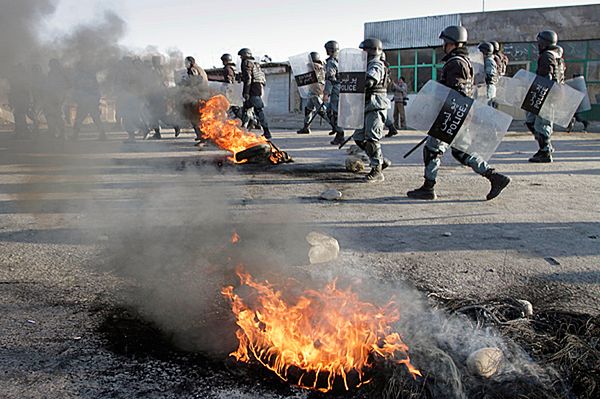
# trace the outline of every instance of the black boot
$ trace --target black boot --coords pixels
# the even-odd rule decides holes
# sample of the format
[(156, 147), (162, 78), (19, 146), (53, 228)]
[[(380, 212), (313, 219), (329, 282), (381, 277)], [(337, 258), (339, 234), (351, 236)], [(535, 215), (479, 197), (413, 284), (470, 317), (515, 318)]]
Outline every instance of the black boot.
[(550, 163), (553, 161), (551, 153), (552, 152), (540, 150), (539, 151), (530, 158), (529, 157), (529, 162), (534, 163)]
[(174, 126), (175, 138), (177, 138), (180, 134), (181, 130), (179, 126)]
[(508, 185), (511, 181), (510, 177), (498, 173), (493, 169), (489, 169), (483, 176), (489, 180), (491, 184), (491, 188), (489, 192), (486, 197), (488, 201), (493, 199), (497, 197)]
[(419, 188), (408, 192), (407, 195), (408, 197), (413, 199), (430, 200), (435, 200), (437, 197), (435, 192), (434, 187), (436, 183), (435, 181), (425, 179), (423, 185)]
[(308, 126), (306, 124), (304, 127), (297, 131), (297, 134), (310, 134), (311, 132)]
[(342, 130), (340, 134), (339, 130), (336, 134), (335, 138), (329, 143), (332, 145), (339, 145), (343, 143), (344, 141), (344, 133)]
[(385, 180), (384, 176), (382, 172), (383, 168), (380, 164), (379, 166), (373, 167), (370, 172), (366, 175), (365, 180), (366, 182), (371, 183), (383, 182)]
[(268, 140), (270, 140), (272, 137), (271, 133), (268, 127), (264, 127), (263, 130), (263, 136)]
[(398, 134), (398, 131), (395, 126), (391, 125), (389, 128), (389, 132), (387, 133), (385, 137), (389, 138), (394, 136)]
[(382, 164), (382, 170), (384, 170), (391, 166), (392, 164), (391, 160), (384, 158)]

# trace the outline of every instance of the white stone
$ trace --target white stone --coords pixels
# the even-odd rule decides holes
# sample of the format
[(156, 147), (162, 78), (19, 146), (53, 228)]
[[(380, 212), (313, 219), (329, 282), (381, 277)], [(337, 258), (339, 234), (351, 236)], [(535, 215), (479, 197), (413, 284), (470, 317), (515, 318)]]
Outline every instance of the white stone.
[(319, 198), (331, 201), (333, 201), (338, 200), (342, 198), (342, 194), (340, 191), (333, 189), (329, 189), (321, 194)]
[(309, 252), (309, 260), (311, 264), (324, 263), (334, 260), (338, 257), (340, 249), (338, 241), (334, 238), (318, 232), (311, 232), (306, 237), (307, 242), (311, 245)]
[(483, 348), (471, 353), (467, 359), (467, 366), (471, 373), (488, 379), (497, 373), (503, 361), (504, 356), (500, 349), (493, 347), (489, 347), (487, 348)]
[(532, 317), (533, 315), (533, 306), (530, 301), (524, 300), (517, 300), (517, 301), (522, 307), (522, 311), (525, 317)]

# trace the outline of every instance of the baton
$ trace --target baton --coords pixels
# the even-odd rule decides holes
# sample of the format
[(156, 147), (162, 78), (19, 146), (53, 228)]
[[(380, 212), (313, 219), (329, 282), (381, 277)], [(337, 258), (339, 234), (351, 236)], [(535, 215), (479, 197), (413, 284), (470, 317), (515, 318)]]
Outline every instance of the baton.
[(340, 144), (338, 148), (341, 149), (353, 138), (353, 135), (351, 135), (341, 144)]
[(427, 136), (422, 140), (408, 152), (403, 156), (403, 158), (407, 158), (409, 156), (420, 147), (424, 144), (429, 136)]

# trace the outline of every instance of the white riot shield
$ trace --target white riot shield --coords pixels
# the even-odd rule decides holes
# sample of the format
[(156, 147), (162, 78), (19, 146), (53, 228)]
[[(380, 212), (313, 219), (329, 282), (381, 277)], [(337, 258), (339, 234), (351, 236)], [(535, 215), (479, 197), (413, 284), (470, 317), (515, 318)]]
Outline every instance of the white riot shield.
[(289, 57), (289, 61), (298, 87), (300, 96), (304, 99), (307, 99), (316, 95), (319, 93), (319, 85), (318, 78), (316, 73), (309, 53), (304, 53), (298, 55)]
[(576, 112), (578, 113), (587, 111), (591, 110), (591, 102), (589, 96), (584, 76), (580, 76), (575, 78), (564, 81), (566, 82), (564, 83), (571, 87), (580, 92), (584, 93), (584, 97), (579, 106)]
[(513, 78), (502, 77), (497, 86), (496, 102), (525, 110), (564, 127), (568, 126), (574, 114), (584, 98), (584, 94), (567, 85), (562, 85), (548, 79), (524, 70), (519, 70)]
[(239, 107), (243, 105), (243, 84), (230, 83), (214, 81), (209, 81), (208, 84), (211, 96), (218, 94), (224, 95), (232, 106), (237, 106)]
[(425, 131), (429, 135), (449, 144), (454, 148), (471, 155), (477, 155), (488, 161), (493, 155), (509, 128), (512, 117), (485, 104), (465, 96), (435, 81), (429, 81), (409, 103), (406, 109), (407, 125), (417, 130)]
[(338, 114), (338, 125), (343, 128), (350, 129), (360, 129), (364, 127), (365, 92), (367, 61), (367, 53), (359, 49), (342, 49), (339, 54), (339, 72), (340, 90)]
[(468, 47), (469, 55), (469, 59), (473, 67), (474, 73), (474, 84), (477, 85), (485, 84), (485, 71), (483, 54), (481, 52), (477, 47)]

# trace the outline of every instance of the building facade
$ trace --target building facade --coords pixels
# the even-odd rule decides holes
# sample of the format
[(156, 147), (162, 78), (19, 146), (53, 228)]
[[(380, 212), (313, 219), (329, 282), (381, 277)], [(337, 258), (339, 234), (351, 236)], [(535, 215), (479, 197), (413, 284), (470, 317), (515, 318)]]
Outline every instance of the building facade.
[(469, 45), (475, 46), (482, 41), (490, 41), (495, 40), (501, 43), (510, 60), (507, 75), (512, 77), (520, 68), (536, 72), (538, 55), (536, 36), (539, 31), (548, 29), (555, 30), (559, 36), (559, 45), (565, 49), (564, 58), (567, 66), (566, 77), (570, 78), (574, 74), (582, 74), (588, 83), (588, 90), (593, 109), (586, 115), (591, 119), (600, 120), (600, 22), (600, 4), (595, 5), (502, 11), (479, 13), (459, 14), (365, 23), (365, 37), (374, 37), (382, 40), (393, 78), (404, 77), (411, 92), (417, 92), (429, 79), (437, 79), (441, 70), (443, 54), (439, 37), (441, 31), (448, 25), (463, 25), (469, 30)]

